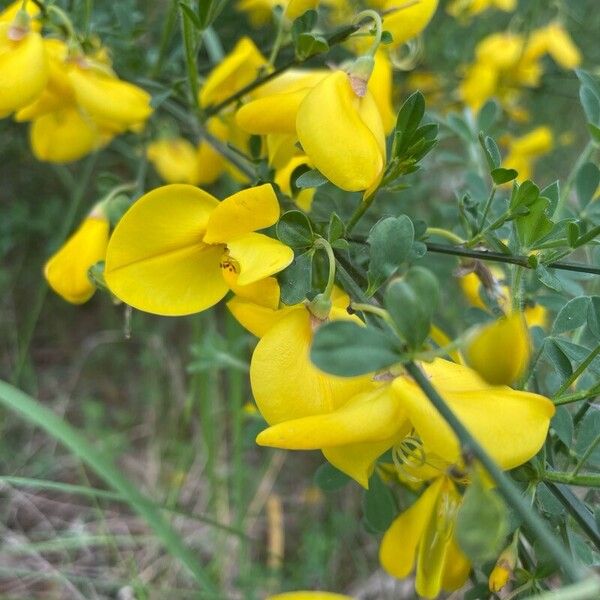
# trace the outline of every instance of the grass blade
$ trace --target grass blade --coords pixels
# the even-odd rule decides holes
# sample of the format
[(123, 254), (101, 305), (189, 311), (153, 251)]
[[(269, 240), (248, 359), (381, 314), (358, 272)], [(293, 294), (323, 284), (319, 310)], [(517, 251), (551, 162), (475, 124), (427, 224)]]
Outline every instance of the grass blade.
[(171, 555), (182, 562), (206, 592), (216, 595), (216, 589), (196, 557), (183, 543), (180, 536), (163, 516), (157, 506), (145, 496), (116, 468), (114, 464), (99, 452), (74, 428), (60, 418), (50, 410), (28, 395), (4, 381), (0, 381), (0, 404), (19, 415), (30, 423), (36, 425), (60, 442), (87, 465), (128, 503), (149, 525)]

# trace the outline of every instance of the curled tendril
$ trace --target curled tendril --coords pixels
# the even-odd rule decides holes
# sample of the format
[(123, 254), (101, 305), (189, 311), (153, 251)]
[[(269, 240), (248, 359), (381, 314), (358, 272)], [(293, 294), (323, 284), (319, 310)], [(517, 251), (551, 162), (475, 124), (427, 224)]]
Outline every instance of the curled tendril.
[(414, 468), (423, 466), (426, 462), (426, 458), (422, 442), (418, 437), (408, 435), (398, 444), (392, 448), (392, 459), (396, 470), (400, 475), (409, 480), (415, 482), (422, 481), (418, 478), (413, 476), (407, 471), (406, 467), (410, 467)]
[(415, 38), (389, 52), (389, 56), (393, 66), (396, 70), (405, 71), (410, 71), (414, 69), (418, 62), (423, 52), (423, 45), (420, 38)]

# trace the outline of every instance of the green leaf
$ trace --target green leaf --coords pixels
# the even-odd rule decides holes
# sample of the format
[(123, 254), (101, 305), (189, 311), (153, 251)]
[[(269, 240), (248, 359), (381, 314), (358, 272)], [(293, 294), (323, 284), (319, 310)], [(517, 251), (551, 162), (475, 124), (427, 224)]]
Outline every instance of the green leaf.
[(315, 335), (311, 350), (311, 360), (320, 369), (330, 374), (347, 377), (360, 375), (383, 369), (399, 362), (402, 357), (398, 341), (391, 335), (373, 326), (361, 326), (351, 321), (335, 321), (319, 327)]
[(403, 155), (404, 151), (408, 146), (414, 133), (417, 129), (424, 115), (425, 107), (425, 101), (423, 95), (417, 91), (409, 96), (399, 111), (394, 132), (394, 141), (392, 151), (392, 156), (398, 157)]
[(576, 182), (576, 189), (578, 201), (581, 208), (584, 208), (593, 198), (600, 184), (600, 170), (592, 162), (586, 162), (577, 173)]
[(369, 488), (364, 492), (363, 499), (363, 507), (364, 517), (369, 526), (373, 531), (381, 533), (385, 532), (391, 524), (396, 514), (396, 507), (393, 495), (391, 491), (382, 481), (376, 471), (369, 481)]
[(588, 130), (592, 139), (596, 144), (596, 145), (600, 145), (600, 127), (597, 126), (591, 123), (588, 123)]
[(328, 182), (327, 178), (323, 175), (316, 169), (312, 169), (303, 173), (297, 178), (295, 182), (295, 186), (301, 189), (306, 188), (315, 188), (320, 186)]
[(335, 491), (347, 485), (351, 481), (350, 477), (336, 468), (328, 462), (324, 462), (316, 471), (314, 477), (314, 482), (322, 491)]
[(536, 202), (540, 195), (539, 189), (533, 182), (526, 180), (520, 185), (515, 184), (511, 195), (510, 204), (510, 209), (514, 211), (516, 209), (522, 207), (527, 207)]
[(522, 246), (526, 248), (531, 248), (539, 240), (546, 236), (552, 231), (554, 224), (549, 218), (546, 212), (549, 205), (549, 200), (539, 196), (532, 204), (528, 206), (529, 210), (528, 214), (520, 215), (515, 219), (518, 237)]
[(288, 267), (278, 276), (281, 292), (281, 300), (284, 304), (289, 305), (297, 304), (306, 298), (312, 287), (312, 264), (314, 253), (313, 249), (300, 254), (296, 254), (292, 264)]
[(600, 124), (600, 99), (590, 87), (585, 85), (580, 88), (579, 95), (580, 101), (588, 122), (593, 125), (596, 125)]
[(558, 406), (555, 414), (551, 421), (550, 425), (560, 440), (570, 449), (571, 445), (574, 433), (574, 426), (572, 417), (567, 408), (563, 406)]
[(559, 185), (559, 181), (557, 180), (552, 183), (539, 192), (542, 197), (548, 198), (549, 202), (549, 214), (553, 215), (555, 211), (559, 201), (560, 194)]
[(547, 287), (554, 290), (559, 292), (563, 291), (564, 287), (562, 283), (558, 277), (554, 273), (554, 272), (545, 267), (543, 264), (539, 263), (535, 268), (535, 273), (539, 281)]
[(298, 37), (303, 33), (310, 32), (316, 25), (318, 18), (318, 13), (314, 10), (309, 10), (294, 20), (291, 30), (292, 37), (295, 43), (297, 43)]
[(201, 30), (205, 27), (200, 17), (184, 2), (180, 0), (179, 6), (185, 18), (189, 20), (193, 24), (196, 29)]
[(491, 171), (498, 169), (500, 166), (502, 159), (500, 151), (495, 141), (492, 137), (480, 135), (479, 138), (481, 144), (490, 170)]
[(327, 40), (320, 35), (306, 32), (299, 34), (296, 43), (296, 55), (299, 60), (304, 60), (310, 57), (327, 51), (329, 47)]
[(477, 122), (477, 127), (479, 131), (486, 132), (494, 125), (500, 115), (500, 109), (498, 103), (493, 100), (488, 100), (478, 113)]
[(559, 334), (576, 329), (586, 323), (588, 315), (588, 311), (590, 304), (590, 298), (586, 296), (571, 299), (559, 312), (554, 322), (552, 332), (554, 334)]
[(368, 273), (368, 295), (372, 295), (384, 282), (396, 272), (399, 267), (409, 256), (414, 239), (414, 228), (411, 220), (405, 214), (398, 217), (390, 217), (380, 220), (371, 230), (368, 238), (370, 257)]
[(327, 231), (327, 238), (331, 244), (339, 240), (345, 236), (345, 227), (344, 223), (341, 219), (337, 214), (338, 213), (333, 212), (330, 216)]
[(555, 339), (547, 338), (544, 343), (544, 352), (557, 372), (560, 376), (562, 380), (564, 380), (571, 376), (573, 371), (572, 368), (571, 361)]
[(210, 597), (217, 593), (212, 581), (198, 559), (197, 554), (185, 546), (180, 535), (174, 530), (153, 501), (141, 493), (137, 485), (129, 480), (116, 465), (86, 440), (80, 432), (45, 406), (23, 392), (0, 380), (0, 405), (13, 412), (31, 424), (41, 429), (62, 444), (93, 471), (127, 502), (135, 512), (139, 514), (154, 532), (156, 536), (170, 553), (185, 565)]
[(439, 288), (437, 280), (430, 271), (421, 267), (412, 267), (403, 278), (399, 278), (391, 282), (387, 288), (384, 297), (384, 304), (395, 324), (401, 336), (411, 349), (415, 350), (419, 348), (429, 334), (432, 318), (439, 300)]
[(387, 45), (393, 42), (393, 37), (392, 35), (389, 31), (385, 30), (382, 33), (381, 39), (381, 43)]
[(576, 247), (578, 241), (580, 237), (580, 231), (579, 226), (577, 222), (572, 221), (568, 222), (566, 226), (567, 240), (570, 247)]
[(513, 169), (500, 168), (494, 168), (490, 173), (493, 180), (496, 185), (500, 185), (508, 182), (514, 180), (518, 176), (518, 172)]
[(295, 249), (305, 249), (311, 247), (314, 241), (315, 237), (310, 221), (303, 212), (296, 210), (285, 212), (281, 217), (276, 227), (277, 236), (281, 242)]
[(487, 488), (482, 482), (480, 477), (475, 477), (465, 493), (457, 515), (455, 533), (457, 542), (461, 549), (474, 565), (480, 565), (497, 557), (505, 545), (509, 527), (508, 512), (506, 506), (496, 491)]
[(587, 322), (588, 328), (593, 335), (598, 339), (600, 339), (600, 296), (591, 296), (590, 299), (590, 303), (588, 309), (587, 318)]

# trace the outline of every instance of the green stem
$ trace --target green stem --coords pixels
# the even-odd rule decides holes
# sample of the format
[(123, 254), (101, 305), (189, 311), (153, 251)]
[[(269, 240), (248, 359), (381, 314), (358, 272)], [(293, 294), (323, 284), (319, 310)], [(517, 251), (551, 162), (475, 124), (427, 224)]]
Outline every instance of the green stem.
[[(579, 472), (596, 448), (600, 443), (600, 434), (598, 434), (590, 446), (588, 447), (576, 466), (572, 474), (574, 477), (578, 476)], [(598, 477), (600, 481), (600, 476), (598, 476)]]
[(376, 188), (371, 194), (362, 200), (357, 208), (352, 215), (346, 227), (346, 234), (349, 234), (361, 219), (366, 212), (372, 204), (375, 199), (377, 192), (379, 188)]
[(512, 305), (513, 311), (518, 312), (522, 311), (523, 305), (523, 283), (522, 281), (524, 270), (523, 266), (518, 265), (514, 267), (512, 283)]
[(457, 245), (464, 244), (465, 241), (459, 236), (451, 231), (441, 228), (432, 227), (428, 227), (426, 231), (426, 236), (436, 236), (444, 238), (453, 243)]
[(284, 39), (285, 31), (285, 20), (282, 14), (278, 14), (278, 19), (276, 37), (271, 50), (268, 61), (272, 68), (273, 67), (282, 45)]
[(572, 374), (560, 387), (557, 391), (554, 396), (559, 397), (579, 378), (591, 363), (600, 353), (600, 343), (594, 350), (593, 349)]
[(354, 23), (358, 25), (363, 19), (368, 18), (373, 21), (375, 28), (375, 35), (373, 43), (366, 54), (369, 56), (374, 57), (381, 43), (383, 28), (382, 18), (378, 12), (372, 9), (367, 9), (360, 12), (355, 18)]
[(596, 600), (600, 594), (600, 580), (596, 577), (591, 577), (587, 579), (570, 586), (529, 597), (523, 600)]
[(216, 64), (223, 60), (224, 56), (224, 50), (218, 35), (212, 26), (210, 26), (202, 31), (202, 37), (208, 54), (212, 63)]
[(543, 479), (546, 481), (550, 481), (568, 485), (581, 486), (596, 488), (600, 488), (600, 474), (595, 474), (589, 473), (579, 474), (555, 471), (549, 471), (544, 474)]
[(167, 55), (168, 48), (176, 23), (178, 7), (178, 0), (172, 0), (162, 30), (159, 45), (158, 55), (155, 63), (151, 71), (151, 77), (155, 78), (160, 75), (164, 61)]
[(325, 250), (328, 258), (328, 277), (326, 287), (322, 294), (322, 297), (329, 300), (332, 294), (335, 282), (336, 268), (336, 259), (332, 248), (329, 242), (324, 238), (319, 238), (314, 242), (314, 247)]
[(504, 213), (493, 222), (480, 231), (481, 232), (468, 241), (466, 242), (465, 246), (468, 248), (476, 245), (483, 240), (488, 232), (497, 228), (505, 222), (512, 215), (510, 210)]
[(487, 200), (483, 210), (482, 217), (478, 228), (480, 232), (483, 228), (490, 208), (496, 193), (498, 187), (493, 186), (492, 190)]
[(458, 437), (464, 454), (473, 454), (480, 462), (497, 485), (498, 490), (509, 506), (517, 512), (524, 522), (561, 568), (567, 577), (572, 581), (579, 581), (584, 577), (584, 573), (573, 561), (569, 553), (560, 545), (543, 520), (532, 509), (522, 496), (519, 490), (510, 479), (499, 467), (456, 416), (430, 382), (428, 378), (414, 362), (410, 362), (405, 365), (406, 369), (433, 405)]
[(592, 388), (571, 394), (564, 395), (560, 396), (554, 396), (553, 401), (556, 406), (568, 404), (576, 402), (583, 400), (592, 399), (600, 393), (600, 386), (598, 384)]
[(182, 31), (186, 65), (187, 78), (191, 97), (191, 106), (195, 109), (199, 109), (199, 80), (196, 63), (197, 49), (197, 38), (194, 25), (187, 16), (185, 11), (181, 10)]
[[(427, 242), (428, 251), (432, 252), (458, 256), (487, 261), (518, 265), (527, 268), (532, 268), (528, 261), (528, 257), (517, 255), (509, 255), (495, 252), (475, 250), (447, 245)], [(553, 262), (545, 264), (547, 267), (574, 272), (579, 272), (600, 275), (600, 268), (584, 264), (568, 262)]]

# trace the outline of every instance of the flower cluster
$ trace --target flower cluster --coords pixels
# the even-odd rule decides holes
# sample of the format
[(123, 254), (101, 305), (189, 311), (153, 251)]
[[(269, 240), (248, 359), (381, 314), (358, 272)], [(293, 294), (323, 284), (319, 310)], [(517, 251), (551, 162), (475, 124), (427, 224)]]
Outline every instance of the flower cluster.
[(110, 142), (113, 137), (128, 130), (140, 130), (151, 114), (150, 95), (139, 87), (120, 79), (112, 69), (109, 55), (106, 49), (100, 46), (86, 55), (73, 37), (67, 41), (54, 37), (42, 37), (39, 31), (40, 25), (34, 20), (40, 16), (34, 2), (26, 2), (27, 11), (19, 8), (23, 3), (17, 0), (0, 15), (0, 68), (3, 80), (0, 104), (0, 116), (14, 115), (15, 120), (31, 122), (30, 137), (32, 151), (38, 160), (60, 163), (75, 161)]
[[(423, 96), (417, 92), (397, 112), (393, 71), (404, 43), (417, 55), (417, 38), (435, 15), (438, 0), (420, 0), (398, 8), (396, 0), (371, 0), (357, 16), (346, 3), (329, 0), (240, 0), (236, 7), (258, 28), (275, 19), (279, 37), (269, 58), (245, 35), (206, 75), (190, 101), (195, 140), (164, 131), (140, 151), (166, 184), (144, 192), (144, 181), (136, 180), (137, 195), (115, 219), (109, 215), (114, 192), (97, 204), (63, 246), (48, 261), (43, 272), (50, 286), (67, 301), (78, 304), (90, 300), (98, 285), (108, 291), (114, 301), (151, 314), (174, 317), (200, 313), (224, 302), (231, 315), (256, 339), (249, 365), (250, 388), (265, 428), (256, 437), (257, 445), (299, 451), (319, 450), (330, 465), (367, 491), (376, 480), (391, 489), (412, 490), (417, 499), (394, 515), (382, 530), (379, 558), (385, 572), (402, 579), (414, 572), (417, 594), (429, 598), (463, 587), (477, 559), (460, 532), (472, 490), (496, 503), (502, 474), (532, 461), (544, 446), (555, 410), (553, 402), (527, 385), (533, 345), (530, 333), (547, 327), (548, 309), (524, 296), (520, 269), (530, 268), (549, 281), (540, 253), (569, 237), (572, 247), (589, 233), (571, 223), (554, 223), (547, 208), (561, 200), (531, 182), (533, 162), (553, 148), (552, 130), (541, 125), (523, 137), (505, 137), (508, 153), (503, 160), (495, 140), (479, 135), (493, 188), (486, 203), (465, 193), (458, 206), (467, 238), (445, 229), (431, 228), (393, 208), (361, 236), (352, 231), (382, 189), (394, 197), (437, 141), (438, 123), (425, 114)], [(102, 45), (85, 54), (75, 40), (40, 35), (37, 5), (17, 2), (0, 17), (0, 114), (31, 123), (31, 144), (36, 158), (54, 162), (74, 161), (126, 131), (139, 132), (153, 112), (147, 92), (118, 78)], [(475, 62), (465, 69), (459, 93), (468, 115), (461, 134), (477, 144), (478, 132), (464, 131), (490, 98), (513, 117), (524, 117), (519, 105), (521, 88), (538, 86), (543, 73), (542, 58), (548, 54), (563, 68), (572, 69), (580, 63), (579, 51), (558, 21), (527, 33), (496, 32), (477, 44)], [(436, 324), (438, 281), (429, 269), (411, 266), (427, 252), (429, 237), (438, 233), (462, 247), (454, 254), (501, 250), (515, 268), (509, 283), (505, 271), (463, 259), (457, 272), (466, 301), (478, 311), (476, 325), (461, 323), (463, 332), (449, 338)], [(296, 42), (300, 38), (328, 48), (330, 43), (312, 23), (319, 5), (334, 23), (350, 11), (352, 19), (340, 61), (310, 68), (297, 66), (313, 55)], [(501, 553), (514, 529), (500, 532), (501, 547), (491, 550), (509, 569), (491, 571), (491, 590), (503, 587), (516, 563), (513, 546)], [(492, 6), (512, 12), (515, 1), (453, 1), (451, 14), (472, 17)], [(356, 211), (318, 218), (320, 184)], [(280, 37), (296, 44), (296, 64), (276, 72), (275, 59)], [(324, 592), (272, 595), (272, 600), (341, 599), (346, 597)], [(439, 80), (416, 73), (406, 83), (439, 92)], [(455, 427), (435, 402), (437, 393), (464, 430)], [(483, 455), (498, 467), (500, 478), (484, 466)], [(505, 241), (493, 233), (502, 227), (512, 228)], [(490, 206), (503, 193), (503, 211)]]

